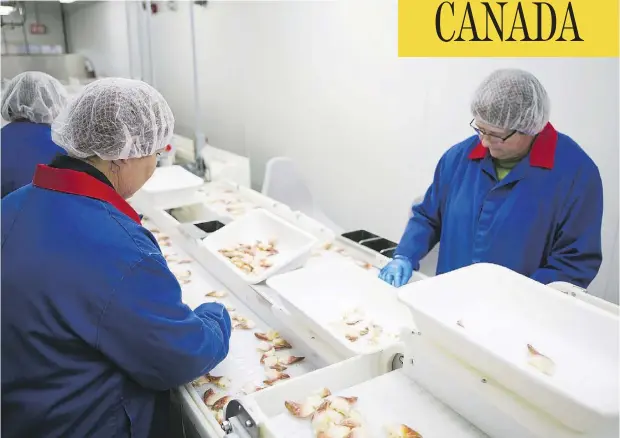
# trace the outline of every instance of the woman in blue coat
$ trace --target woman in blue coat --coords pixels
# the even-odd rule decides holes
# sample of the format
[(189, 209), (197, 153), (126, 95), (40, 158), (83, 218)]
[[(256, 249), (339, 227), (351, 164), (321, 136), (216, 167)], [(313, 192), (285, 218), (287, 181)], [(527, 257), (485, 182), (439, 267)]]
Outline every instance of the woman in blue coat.
[(549, 122), (549, 100), (543, 85), (531, 74), (520, 70), (498, 70), (485, 79), (478, 89), (471, 105), (473, 119), (470, 123), (476, 134), (449, 149), (440, 160), (432, 183), (421, 203), (413, 207), (411, 217), (395, 253), (395, 258), (379, 273), (382, 279), (398, 288), (407, 283), (423, 257), (440, 241), (437, 275), (480, 262), (499, 264), (545, 284), (561, 281), (587, 288), (596, 275), (602, 262), (601, 243), (601, 227), (603, 208), (603, 194), (601, 178), (597, 166), (575, 141), (555, 129)]
[(154, 236), (140, 224), (140, 218), (125, 200), (141, 188), (155, 170), (157, 154), (165, 149), (173, 133), (174, 121), (170, 108), (160, 94), (144, 82), (122, 79), (102, 79), (87, 86), (79, 97), (64, 110), (53, 124), (53, 140), (68, 152), (48, 165), (38, 165), (32, 183), (2, 199), (2, 437), (170, 437), (167, 423), (169, 390), (207, 373), (228, 355), (232, 321), (224, 307), (216, 303), (205, 303), (193, 311), (181, 301), (181, 287), (167, 265)]
[(64, 150), (53, 143), (51, 136), (51, 124), (67, 102), (67, 93), (63, 86), (53, 77), (41, 72), (25, 72), (14, 77), (7, 85), (3, 93), (1, 108), (1, 114), (4, 120), (12, 122), (1, 128), (1, 193), (2, 199), (8, 194), (31, 182), (37, 164), (47, 164), (58, 154), (64, 154)]

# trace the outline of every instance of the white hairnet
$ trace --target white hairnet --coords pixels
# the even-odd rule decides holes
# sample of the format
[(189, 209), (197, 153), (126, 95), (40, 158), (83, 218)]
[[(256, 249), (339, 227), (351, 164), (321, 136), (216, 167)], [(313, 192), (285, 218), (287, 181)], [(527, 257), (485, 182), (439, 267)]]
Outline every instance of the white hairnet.
[(2, 118), (8, 121), (13, 121), (23, 119), (34, 123), (49, 124), (56, 118), (62, 109), (67, 103), (68, 95), (61, 83), (50, 75), (40, 72), (25, 72), (16, 76), (7, 83), (3, 91), (1, 111)]
[(482, 122), (500, 128), (517, 131), (525, 134), (532, 135), (538, 134), (549, 121), (550, 105), (549, 99), (545, 89), (535, 76), (525, 71), (514, 69), (502, 69), (494, 72), (484, 80), (477, 90), (471, 104), (472, 115)]
[(161, 94), (151, 86), (141, 81), (117, 78), (106, 78), (91, 83), (65, 108), (52, 125), (52, 138), (56, 144), (63, 148), (71, 155), (80, 158), (87, 158), (95, 155), (105, 160), (136, 158), (152, 155), (167, 146), (173, 134), (174, 126), (174, 118), (170, 108)]

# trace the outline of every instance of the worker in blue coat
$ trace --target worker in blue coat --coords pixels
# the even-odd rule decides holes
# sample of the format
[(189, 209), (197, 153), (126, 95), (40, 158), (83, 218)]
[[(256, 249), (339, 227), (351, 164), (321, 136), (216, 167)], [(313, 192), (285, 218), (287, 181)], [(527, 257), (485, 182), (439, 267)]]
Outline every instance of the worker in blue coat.
[(51, 124), (67, 102), (67, 92), (60, 82), (51, 76), (41, 72), (24, 72), (14, 77), (7, 85), (2, 97), (1, 112), (3, 119), (10, 122), (0, 130), (1, 150), (1, 194), (2, 198), (13, 191), (31, 182), (37, 164), (48, 164), (56, 155), (66, 153), (51, 140)]
[(433, 181), (421, 203), (413, 206), (411, 216), (392, 260), (380, 273), (380, 278), (397, 287), (407, 283), (425, 255), (440, 241), (437, 275), (476, 263), (485, 262), (503, 266), (545, 284), (561, 281), (587, 288), (596, 275), (602, 262), (601, 243), (601, 227), (603, 207), (602, 183), (597, 166), (573, 139), (557, 131), (549, 122), (550, 103), (544, 87), (531, 73), (509, 69), (494, 72), (479, 86), (471, 105), (475, 135), (455, 145), (444, 154), (436, 168)]
[(31, 183), (2, 199), (2, 296), (1, 319), (2, 437), (106, 437), (174, 437), (168, 428), (170, 390), (209, 372), (228, 355), (231, 332), (231, 317), (220, 303), (204, 303), (193, 311), (181, 301), (181, 287), (169, 268), (153, 235), (141, 225), (139, 216), (125, 200), (139, 190), (155, 171), (157, 154), (165, 149), (173, 133), (174, 119), (167, 103), (157, 91), (143, 82), (124, 79), (104, 79), (92, 83), (58, 116), (52, 127), (54, 141), (68, 152), (48, 165), (39, 165)]

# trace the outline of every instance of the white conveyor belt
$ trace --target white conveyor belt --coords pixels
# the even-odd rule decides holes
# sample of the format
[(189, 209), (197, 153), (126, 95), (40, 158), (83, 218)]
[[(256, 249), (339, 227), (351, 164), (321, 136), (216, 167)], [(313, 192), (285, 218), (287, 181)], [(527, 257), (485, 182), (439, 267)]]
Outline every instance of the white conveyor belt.
[[(192, 308), (197, 308), (201, 303), (217, 301), (234, 310), (234, 312), (253, 321), (257, 325), (251, 330), (233, 330), (230, 342), (230, 350), (227, 358), (209, 373), (214, 376), (226, 376), (230, 381), (230, 386), (225, 389), (217, 389), (218, 393), (236, 398), (245, 395), (242, 388), (249, 384), (264, 386), (262, 382), (265, 378), (265, 369), (260, 363), (261, 352), (256, 349), (260, 341), (254, 336), (254, 332), (267, 332), (273, 328), (262, 320), (243, 303), (209, 274), (171, 239), (160, 242), (163, 254), (168, 260), (168, 265), (173, 272), (191, 271), (189, 283), (182, 285), (182, 301)], [(194, 427), (207, 436), (223, 436), (224, 434), (212, 413), (206, 407), (202, 401), (202, 395), (211, 385), (194, 386), (190, 384), (182, 388), (179, 395), (190, 407), (194, 417), (203, 418)], [(289, 366), (286, 371), (292, 378), (317, 369), (309, 357), (300, 363)], [(294, 348), (280, 353), (282, 355), (305, 356), (302, 352)], [(227, 296), (220, 298), (212, 298), (205, 295), (212, 291), (224, 292)], [(142, 222), (146, 228), (158, 230), (157, 226), (147, 219)], [(160, 232), (154, 235), (161, 239), (162, 233)]]

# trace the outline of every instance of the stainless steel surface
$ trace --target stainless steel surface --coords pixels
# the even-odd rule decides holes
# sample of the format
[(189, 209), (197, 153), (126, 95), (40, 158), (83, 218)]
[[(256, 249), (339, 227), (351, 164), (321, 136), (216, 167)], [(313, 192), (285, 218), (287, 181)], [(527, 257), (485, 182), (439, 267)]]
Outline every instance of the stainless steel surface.
[[(243, 405), (236, 400), (232, 400), (227, 405), (225, 413), (225, 418), (228, 420), (232, 430), (229, 433), (233, 432), (242, 435), (244, 431), (250, 438), (259, 438), (259, 430), (255, 422), (243, 406)], [(239, 429), (234, 426), (238, 425)]]
[(392, 370), (394, 370), (402, 368), (404, 364), (404, 355), (402, 354), (396, 354), (393, 359), (392, 362)]
[(223, 431), (227, 434), (231, 433), (233, 429), (232, 426), (232, 424), (227, 420), (225, 420), (222, 424), (221, 426)]
[(231, 419), (232, 431), (225, 436), (228, 438), (255, 438), (249, 434), (242, 426), (240, 422), (239, 422), (237, 418), (233, 418)]
[(205, 169), (203, 160), (199, 157), (197, 157), (195, 162), (182, 165), (182, 167), (196, 175), (202, 178), (205, 174)]
[(26, 71), (42, 71), (62, 81), (67, 81), (71, 78), (84, 79), (88, 79), (88, 74), (85, 65), (86, 58), (82, 55), (78, 54), (67, 54), (65, 55), (2, 55), (0, 62), (1, 64), (2, 78), (10, 79), (19, 74)]

